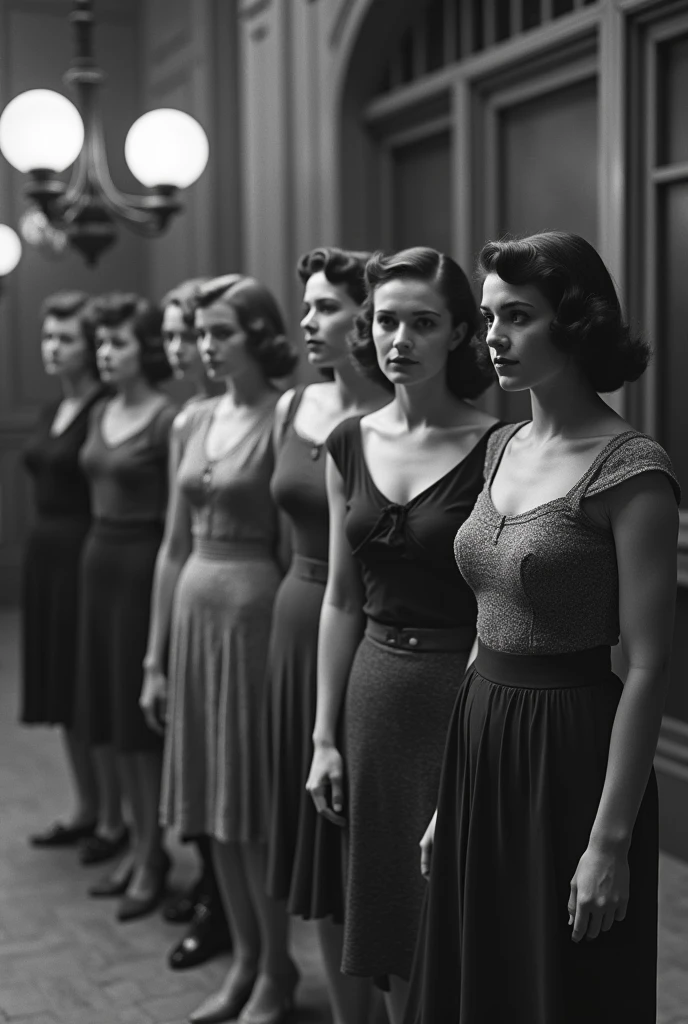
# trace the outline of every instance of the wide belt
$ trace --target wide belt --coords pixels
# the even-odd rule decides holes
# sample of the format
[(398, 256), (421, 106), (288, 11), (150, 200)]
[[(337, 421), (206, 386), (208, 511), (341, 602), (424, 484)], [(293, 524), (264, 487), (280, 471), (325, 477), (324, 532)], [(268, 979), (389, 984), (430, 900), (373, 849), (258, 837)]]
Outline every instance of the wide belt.
[(459, 627), (447, 629), (440, 629), (386, 625), (368, 617), (365, 633), (368, 638), (389, 648), (420, 653), (431, 651), (436, 652), (469, 651), (475, 637), (475, 627)]

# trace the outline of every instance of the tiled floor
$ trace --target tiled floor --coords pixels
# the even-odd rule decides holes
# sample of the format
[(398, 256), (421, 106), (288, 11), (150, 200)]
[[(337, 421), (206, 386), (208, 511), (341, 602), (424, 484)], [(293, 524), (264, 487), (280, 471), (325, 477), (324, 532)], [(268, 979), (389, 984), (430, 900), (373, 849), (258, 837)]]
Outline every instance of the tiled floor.
[[(16, 616), (0, 613), (0, 1022), (31, 1024), (180, 1024), (222, 977), (228, 961), (218, 961), (192, 972), (174, 973), (165, 967), (164, 954), (181, 932), (157, 916), (126, 925), (115, 924), (109, 902), (90, 900), (83, 893), (94, 872), (77, 866), (73, 852), (34, 851), (26, 844), (26, 834), (66, 811), (67, 778), (56, 732), (21, 729), (15, 724), (17, 699)], [(688, 865), (665, 856), (661, 866), (661, 911), (659, 1009), (658, 1024), (688, 1024)], [(302, 924), (294, 928), (294, 951), (303, 972), (294, 1024), (324, 1024), (329, 1020), (320, 965), (311, 928)], [(188, 850), (174, 847), (175, 867), (173, 882), (181, 884), (193, 868)]]

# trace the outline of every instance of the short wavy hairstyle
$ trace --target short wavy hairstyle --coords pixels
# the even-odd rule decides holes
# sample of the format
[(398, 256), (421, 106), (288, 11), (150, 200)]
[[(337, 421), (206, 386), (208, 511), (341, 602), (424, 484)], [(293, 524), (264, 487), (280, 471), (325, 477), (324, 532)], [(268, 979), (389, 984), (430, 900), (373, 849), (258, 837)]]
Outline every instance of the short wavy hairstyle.
[(625, 383), (637, 380), (647, 367), (651, 354), (650, 347), (644, 339), (633, 333), (623, 316), (618, 296), (611, 275), (595, 248), (581, 236), (568, 232), (551, 231), (518, 238), (486, 242), (478, 258), (478, 274), (482, 280), (492, 272), (508, 283), (517, 286), (529, 284), (537, 287), (554, 309), (555, 316), (550, 326), (552, 341), (560, 350), (571, 354), (594, 389), (602, 393), (615, 391)]
[(76, 318), (78, 322), (87, 346), (88, 370), (97, 376), (95, 336), (91, 307), (93, 303), (91, 296), (81, 290), (55, 292), (43, 301), (40, 310), (40, 318), (42, 323), (49, 315), (55, 317), (58, 321)]
[(236, 312), (239, 323), (247, 338), (247, 349), (259, 365), (267, 379), (278, 379), (289, 375), (298, 364), (298, 354), (287, 338), (284, 320), (277, 301), (268, 288), (254, 278), (239, 274), (231, 274), (211, 279), (199, 288), (195, 301), (195, 310), (206, 308), (218, 302), (228, 303)]
[(370, 252), (344, 250), (336, 247), (318, 247), (302, 255), (298, 261), (297, 273), (304, 286), (315, 273), (322, 272), (330, 283), (344, 287), (352, 300), (361, 306), (367, 298), (365, 271), (366, 265), (371, 256)]
[(450, 313), (453, 328), (465, 322), (467, 329), (465, 337), (457, 348), (449, 352), (447, 362), (447, 385), (456, 398), (473, 399), (485, 391), (496, 379), (485, 343), (476, 334), (479, 322), (479, 314), (469, 281), (462, 269), (451, 257), (427, 247), (414, 247), (389, 255), (379, 252), (373, 255), (366, 265), (366, 281), (368, 296), (356, 321), (356, 332), (351, 341), (352, 354), (367, 375), (389, 391), (394, 387), (379, 367), (373, 336), (374, 298), (377, 287), (390, 280), (407, 278), (424, 281), (434, 285), (443, 298)]
[(91, 313), (95, 331), (98, 327), (105, 326), (113, 328), (128, 324), (140, 345), (140, 360), (142, 373), (148, 382), (153, 385), (170, 378), (172, 371), (166, 357), (161, 335), (162, 319), (162, 312), (160, 308), (135, 293), (110, 292), (99, 296), (92, 302)]
[(196, 302), (200, 288), (210, 280), (208, 277), (197, 277), (182, 282), (166, 293), (160, 301), (160, 305), (163, 312), (168, 306), (173, 305), (180, 308), (185, 327), (194, 328), (194, 321)]

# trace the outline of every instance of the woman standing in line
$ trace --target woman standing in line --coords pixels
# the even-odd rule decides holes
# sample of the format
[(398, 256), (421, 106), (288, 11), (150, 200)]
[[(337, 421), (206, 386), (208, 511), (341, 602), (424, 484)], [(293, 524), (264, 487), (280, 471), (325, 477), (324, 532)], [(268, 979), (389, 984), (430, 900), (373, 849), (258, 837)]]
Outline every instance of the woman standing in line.
[[(208, 278), (196, 278), (184, 282), (166, 294), (161, 303), (163, 312), (162, 337), (166, 355), (176, 379), (190, 381), (196, 389), (175, 418), (170, 439), (170, 492), (173, 490), (184, 444), (191, 422), (189, 408), (216, 393), (212, 383), (205, 372), (198, 348), (194, 317), (195, 311), (194, 300), (200, 287)], [(230, 945), (228, 929), (217, 886), (208, 836), (194, 836), (194, 840), (202, 865), (202, 873), (191, 888), (166, 905), (162, 915), (172, 923), (190, 923), (187, 932), (171, 951), (167, 962), (172, 969), (185, 969), (200, 965)], [(145, 672), (141, 706), (150, 728), (162, 736), (167, 705), (167, 677), (156, 673), (154, 662), (151, 671)], [(168, 563), (164, 542), (158, 553), (152, 593), (152, 608), (161, 585), (160, 574)]]
[(335, 1024), (365, 1024), (371, 992), (369, 984), (346, 978), (340, 971), (342, 947), (342, 874), (340, 829), (319, 817), (305, 788), (312, 757), (311, 737), (315, 718), (317, 640), (319, 617), (327, 578), (328, 526), (324, 441), (342, 419), (372, 411), (390, 401), (389, 393), (363, 375), (351, 359), (347, 340), (366, 295), (364, 270), (367, 254), (347, 252), (336, 248), (316, 248), (302, 257), (297, 269), (304, 286), (302, 326), (310, 365), (330, 379), (286, 392), (277, 404), (275, 432), (276, 464), (271, 487), (274, 500), (291, 526), (294, 550), (291, 566), (276, 597), (268, 669), (268, 742), (269, 830), (267, 891), (273, 898), (286, 901), (289, 913), (315, 920), (326, 971)]
[(117, 756), (123, 791), (133, 816), (134, 846), (112, 875), (90, 889), (93, 896), (123, 895), (117, 914), (119, 920), (129, 920), (153, 910), (162, 898), (169, 860), (162, 846), (158, 817), (161, 758), (161, 739), (148, 728), (138, 703), (142, 680), (142, 661), (146, 646), (152, 578), (166, 510), (169, 436), (176, 409), (156, 385), (171, 374), (161, 341), (161, 312), (136, 295), (115, 293), (101, 297), (94, 306), (97, 361), (101, 379), (115, 391), (114, 396), (95, 406), (80, 460), (91, 486), (94, 521), (82, 558), (82, 591), (80, 677), (84, 730), (93, 748), (112, 748)]
[[(76, 809), (68, 825), (58, 822), (30, 838), (33, 846), (46, 847), (73, 845), (93, 834), (99, 819), (99, 796), (94, 765), (87, 744), (75, 733), (74, 720), (79, 590), (78, 584), (80, 553), (91, 523), (90, 496), (77, 456), (86, 436), (89, 412), (103, 391), (96, 370), (93, 332), (87, 315), (89, 298), (84, 292), (60, 292), (48, 298), (42, 306), (41, 353), (46, 374), (59, 380), (63, 397), (42, 409), (38, 423), (24, 450), (24, 463), (32, 479), (36, 519), (28, 536), (23, 563), (23, 683), (21, 721), (25, 724), (60, 724), (76, 794)], [(117, 790), (111, 800), (103, 793), (101, 824), (116, 830), (122, 827)]]
[[(496, 421), (465, 401), (480, 394), (493, 379), (476, 338), (477, 311), (468, 281), (457, 263), (432, 249), (414, 248), (389, 257), (373, 256), (366, 269), (369, 296), (360, 319), (356, 357), (395, 387), (393, 402), (381, 410), (345, 421), (329, 435), (327, 480), (330, 509), (330, 569), (321, 616), (318, 655), (318, 692), (313, 761), (307, 785), (321, 814), (349, 825), (343, 972), (375, 979), (387, 991), (386, 1002), (391, 1024), (401, 1021), (423, 893), (422, 883), (410, 862), (428, 809), (435, 804), (445, 731), (475, 632), (475, 601), (451, 559), (451, 538), (470, 512), (481, 487), (485, 448)], [(338, 730), (344, 710), (344, 758), (339, 751)]]
[[(488, 446), (484, 489), (456, 540), (457, 564), (478, 599), (478, 654), (460, 689), (449, 733), (437, 813), (423, 840), (422, 871), (430, 878), (407, 1018), (412, 1024), (489, 1024), (506, 1019), (515, 1024), (656, 1024), (658, 819), (657, 790), (652, 765), (667, 686), (676, 586), (677, 484), (668, 456), (656, 442), (633, 429), (598, 396), (642, 375), (648, 360), (648, 347), (629, 332), (609, 273), (593, 247), (579, 236), (554, 231), (519, 240), (487, 243), (479, 258), (487, 342), (503, 390), (530, 390), (533, 416), (529, 422), (503, 427)], [(624, 685), (611, 673), (610, 648), (621, 637), (630, 668)]]
[(290, 1005), (298, 974), (287, 953), (287, 914), (265, 894), (266, 826), (262, 776), (261, 730), (267, 654), (273, 603), (280, 581), (278, 516), (268, 488), (273, 468), (272, 434), (278, 391), (271, 382), (290, 373), (297, 360), (284, 334), (283, 318), (271, 293), (253, 278), (231, 275), (210, 281), (198, 290), (195, 319), (201, 355), (210, 377), (225, 384), (226, 394), (187, 410), (191, 420), (172, 496), (159, 585), (153, 615), (145, 671), (161, 676), (167, 639), (170, 635), (170, 698), (162, 807), (163, 822), (188, 835), (211, 835), (215, 868), (236, 954), (224, 984), (191, 1015), (195, 1023), (239, 1019), (244, 1024), (276, 1024)]

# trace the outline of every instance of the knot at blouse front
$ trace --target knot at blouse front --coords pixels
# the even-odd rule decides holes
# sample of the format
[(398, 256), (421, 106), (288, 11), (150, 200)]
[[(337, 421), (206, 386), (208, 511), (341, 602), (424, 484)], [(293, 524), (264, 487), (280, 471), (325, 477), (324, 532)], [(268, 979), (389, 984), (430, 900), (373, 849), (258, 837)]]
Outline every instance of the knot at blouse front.
[(585, 514), (584, 499), (616, 486), (641, 472), (658, 471), (667, 476), (679, 501), (680, 489), (667, 454), (655, 440), (632, 430), (612, 438), (568, 494), (515, 516), (503, 516), (491, 501), (491, 485), (508, 442), (524, 424), (502, 426), (489, 440), (485, 468), (485, 485), (469, 518), (458, 531), (455, 543), (456, 559), (462, 574), (478, 600), (478, 638), (490, 649), (513, 654), (554, 655), (618, 643), (620, 630), (618, 568), (613, 534)]
[(482, 487), (487, 434), (483, 437), (460, 463), (406, 504), (391, 502), (376, 487), (366, 465), (361, 438), (360, 415), (337, 425), (327, 441), (327, 448), (343, 478), (346, 497), (345, 531), (353, 553), (360, 566), (365, 592), (364, 612), (369, 617), (386, 625), (439, 629), (475, 626), (476, 602), (472, 592), (456, 569), (451, 551), (456, 529), (466, 520)]
[(220, 399), (214, 398), (187, 410), (193, 418), (177, 475), (178, 486), (191, 506), (192, 534), (197, 541), (241, 542), (261, 545), (273, 550), (277, 542), (278, 526), (276, 510), (270, 494), (270, 480), (274, 466), (272, 431), (277, 393), (273, 400), (255, 411), (255, 420), (247, 434), (232, 444), (217, 458), (208, 458), (206, 443), (214, 411)]

